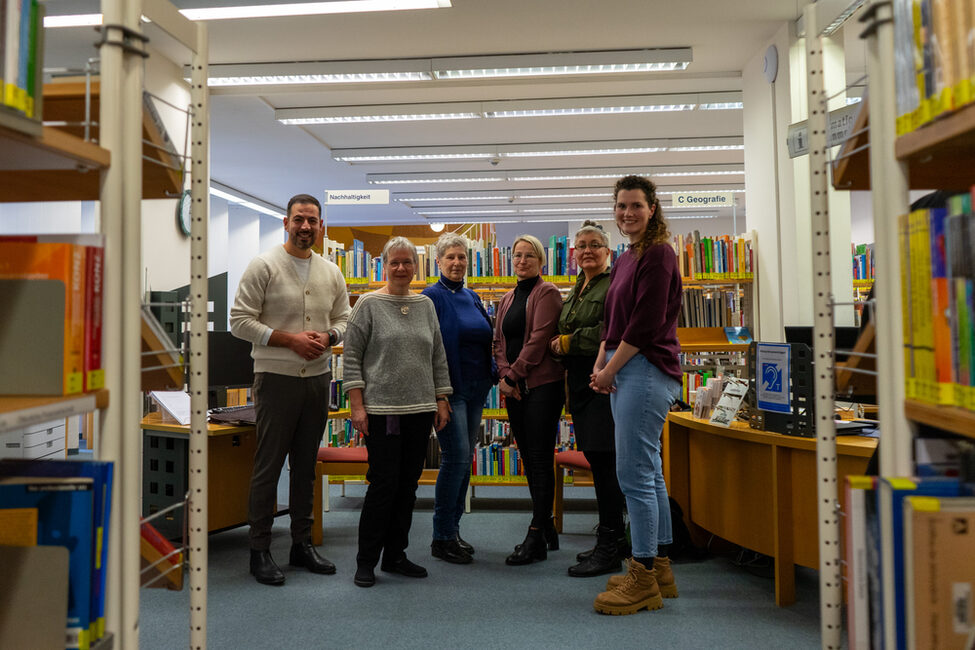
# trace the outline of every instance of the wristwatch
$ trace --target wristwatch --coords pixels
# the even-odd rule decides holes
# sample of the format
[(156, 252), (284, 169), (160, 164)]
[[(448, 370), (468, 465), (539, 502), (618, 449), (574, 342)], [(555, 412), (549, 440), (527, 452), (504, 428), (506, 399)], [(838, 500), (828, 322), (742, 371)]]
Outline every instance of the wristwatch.
[(333, 346), (337, 345), (338, 341), (338, 333), (334, 329), (330, 329), (328, 333), (329, 339), (329, 346)]
[(443, 396), (438, 396), (437, 398), (436, 396), (436, 401), (444, 401), (444, 402), (448, 401), (448, 398)]

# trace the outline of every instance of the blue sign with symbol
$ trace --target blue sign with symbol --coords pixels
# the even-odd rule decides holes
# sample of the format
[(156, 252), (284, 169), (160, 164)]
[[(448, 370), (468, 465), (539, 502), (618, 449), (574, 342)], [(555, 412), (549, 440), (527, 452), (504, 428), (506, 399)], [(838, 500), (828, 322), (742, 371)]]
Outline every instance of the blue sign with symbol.
[(757, 343), (757, 351), (756, 366), (760, 372), (756, 389), (758, 408), (763, 410), (784, 413), (792, 413), (790, 394), (791, 381), (790, 376), (791, 346), (787, 344), (773, 343)]

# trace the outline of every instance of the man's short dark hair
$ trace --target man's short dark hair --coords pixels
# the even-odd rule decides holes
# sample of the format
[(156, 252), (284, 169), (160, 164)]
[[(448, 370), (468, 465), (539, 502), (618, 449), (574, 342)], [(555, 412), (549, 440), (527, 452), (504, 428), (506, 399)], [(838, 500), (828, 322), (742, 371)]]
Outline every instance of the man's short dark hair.
[(289, 200), (287, 208), (287, 215), (289, 219), (292, 214), (292, 206), (296, 204), (307, 204), (314, 205), (318, 210), (319, 216), (321, 216), (322, 209), (319, 201), (314, 196), (307, 194), (299, 194), (294, 196)]

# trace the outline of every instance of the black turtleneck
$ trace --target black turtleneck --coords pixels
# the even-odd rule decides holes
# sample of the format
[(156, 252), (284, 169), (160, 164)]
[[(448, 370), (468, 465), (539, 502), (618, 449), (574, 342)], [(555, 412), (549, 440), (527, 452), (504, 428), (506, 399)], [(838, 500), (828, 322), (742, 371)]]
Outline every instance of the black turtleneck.
[(506, 313), (501, 327), (505, 338), (505, 353), (507, 361), (512, 364), (516, 361), (524, 345), (527, 322), (526, 306), (529, 295), (533, 289), (541, 279), (540, 275), (518, 281), (514, 293), (513, 300)]

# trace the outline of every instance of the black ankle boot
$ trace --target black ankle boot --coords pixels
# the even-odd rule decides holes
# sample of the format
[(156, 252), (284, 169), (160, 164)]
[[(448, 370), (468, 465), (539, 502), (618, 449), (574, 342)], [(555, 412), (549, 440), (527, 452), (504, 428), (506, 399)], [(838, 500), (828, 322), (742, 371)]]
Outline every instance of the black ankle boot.
[(568, 574), (573, 577), (591, 577), (620, 571), (622, 567), (617, 545), (619, 535), (617, 531), (600, 526), (597, 532), (597, 543), (590, 556), (568, 569)]
[[(631, 548), (625, 535), (621, 532), (613, 530), (616, 537), (617, 555), (621, 562), (627, 559), (631, 556)], [(594, 547), (581, 552), (576, 555), (576, 560), (581, 563), (591, 557), (595, 549), (595, 545)], [(604, 527), (598, 526), (597, 530)]]
[(546, 524), (544, 531), (544, 536), (548, 550), (554, 551), (559, 549), (559, 540), (558, 533), (556, 529), (553, 516)]
[(285, 581), (284, 575), (274, 561), (269, 551), (255, 550), (252, 549), (250, 553), (250, 572), (260, 584), (275, 585), (282, 585)]
[(506, 564), (511, 565), (524, 565), (529, 564), (534, 561), (544, 561), (547, 557), (545, 535), (541, 529), (534, 528), (530, 528), (523, 543), (516, 546), (514, 552), (506, 558)]

